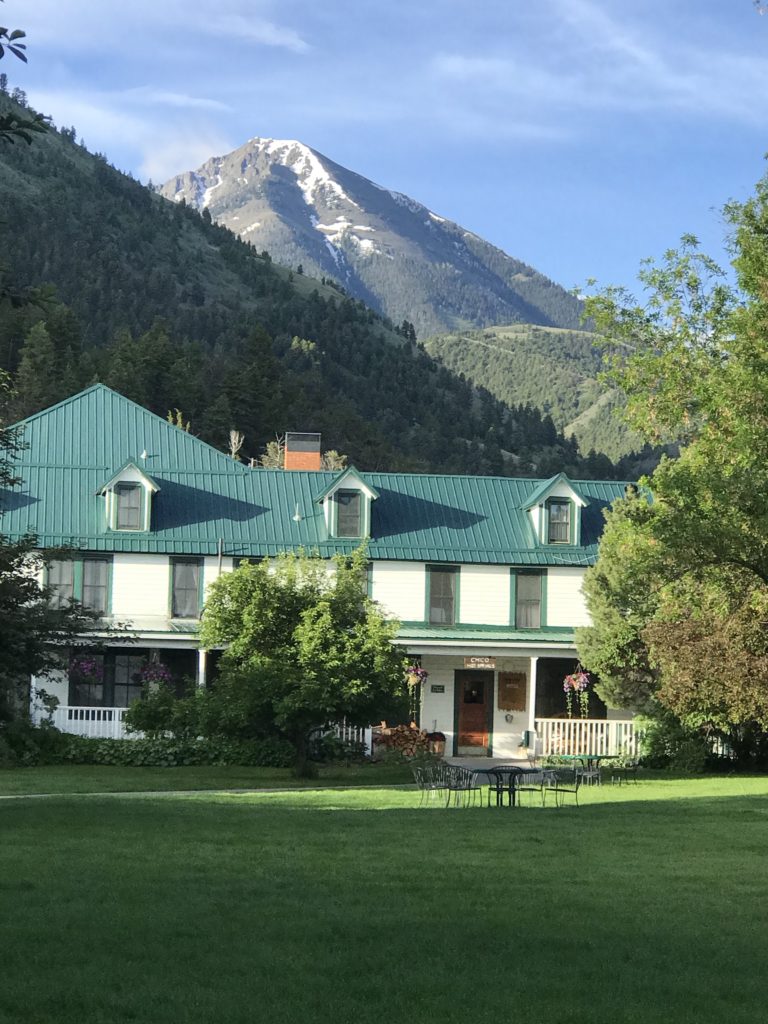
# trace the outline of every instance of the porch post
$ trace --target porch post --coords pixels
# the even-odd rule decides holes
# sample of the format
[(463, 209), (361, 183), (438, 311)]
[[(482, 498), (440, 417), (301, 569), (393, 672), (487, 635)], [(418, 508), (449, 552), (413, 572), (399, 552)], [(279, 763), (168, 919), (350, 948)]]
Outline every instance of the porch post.
[(530, 681), (528, 701), (528, 722), (527, 729), (532, 732), (535, 732), (536, 703), (537, 687), (537, 672), (538, 656), (532, 656), (530, 659)]
[(201, 648), (197, 652), (197, 676), (196, 680), (198, 688), (205, 688), (206, 684), (206, 656), (207, 652)]

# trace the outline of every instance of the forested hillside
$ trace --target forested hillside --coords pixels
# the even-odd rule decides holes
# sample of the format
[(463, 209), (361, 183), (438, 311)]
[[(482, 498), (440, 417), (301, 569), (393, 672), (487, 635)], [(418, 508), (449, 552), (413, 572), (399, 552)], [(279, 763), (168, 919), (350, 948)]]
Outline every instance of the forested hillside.
[(595, 451), (605, 453), (614, 460), (642, 447), (641, 439), (631, 434), (620, 416), (620, 404), (617, 395), (606, 392), (596, 378), (600, 368), (600, 355), (594, 344), (594, 335), (585, 331), (558, 329), (532, 325), (511, 325), (438, 336), (424, 340), (427, 351), (456, 373), (464, 375), (508, 405), (528, 402), (550, 416), (557, 428), (575, 436), (582, 452)]
[(0, 217), (5, 265), (0, 321), (0, 364), (15, 375), (19, 393), (13, 413), (20, 418), (99, 379), (161, 415), (178, 408), (194, 433), (224, 449), (231, 427), (246, 433), (243, 455), (256, 455), (267, 441), (287, 429), (322, 430), (326, 447), (340, 449), (361, 467), (487, 473), (548, 473), (563, 469), (576, 475), (607, 474), (612, 467), (582, 460), (574, 442), (558, 434), (550, 418), (529, 407), (511, 409), (484, 390), (474, 388), (364, 305), (330, 287), (280, 268), (205, 215), (160, 197), (79, 146), (69, 129), (0, 149)]

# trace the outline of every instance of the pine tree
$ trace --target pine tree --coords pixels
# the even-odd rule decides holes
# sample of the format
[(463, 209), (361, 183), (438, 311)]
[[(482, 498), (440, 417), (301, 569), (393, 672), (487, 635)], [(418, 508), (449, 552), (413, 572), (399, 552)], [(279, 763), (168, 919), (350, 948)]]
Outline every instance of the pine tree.
[(55, 363), (55, 348), (44, 323), (40, 322), (32, 327), (26, 336), (15, 381), (16, 395), (12, 406), (15, 418), (22, 419), (58, 401), (61, 396), (58, 391), (57, 381), (51, 370)]

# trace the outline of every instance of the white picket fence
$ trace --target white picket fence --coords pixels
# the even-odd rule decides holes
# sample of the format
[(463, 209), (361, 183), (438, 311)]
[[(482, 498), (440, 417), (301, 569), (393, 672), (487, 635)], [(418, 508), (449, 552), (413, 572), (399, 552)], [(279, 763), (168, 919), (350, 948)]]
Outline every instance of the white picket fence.
[(372, 727), (362, 727), (350, 725), (344, 720), (340, 723), (336, 723), (332, 728), (334, 735), (345, 743), (350, 744), (363, 744), (365, 750), (365, 754), (369, 756), (372, 750)]
[(639, 736), (632, 720), (565, 719), (557, 718), (535, 719), (535, 726), (538, 739), (537, 751), (544, 755), (578, 755), (582, 754), (609, 755), (626, 754), (632, 756), (637, 755), (639, 748)]
[(63, 732), (93, 738), (108, 738), (113, 739), (136, 738), (137, 734), (127, 732), (124, 721), (127, 708), (74, 706), (59, 705), (54, 711), (51, 720), (53, 725)]

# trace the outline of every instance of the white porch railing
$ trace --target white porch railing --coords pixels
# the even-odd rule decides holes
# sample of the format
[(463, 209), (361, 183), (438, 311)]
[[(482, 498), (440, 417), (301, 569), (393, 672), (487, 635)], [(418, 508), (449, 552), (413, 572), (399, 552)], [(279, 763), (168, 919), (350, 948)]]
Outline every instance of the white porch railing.
[(535, 719), (535, 726), (538, 739), (537, 751), (544, 755), (577, 755), (581, 754), (610, 755), (627, 754), (633, 756), (638, 753), (639, 737), (632, 720), (565, 719), (557, 718)]
[(59, 705), (54, 711), (51, 720), (53, 725), (61, 731), (67, 733), (94, 738), (111, 738), (115, 739), (134, 738), (137, 734), (130, 734), (126, 731), (124, 719), (127, 708), (105, 707), (88, 707)]

